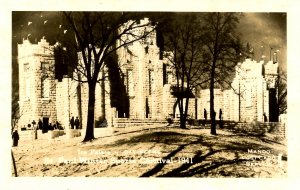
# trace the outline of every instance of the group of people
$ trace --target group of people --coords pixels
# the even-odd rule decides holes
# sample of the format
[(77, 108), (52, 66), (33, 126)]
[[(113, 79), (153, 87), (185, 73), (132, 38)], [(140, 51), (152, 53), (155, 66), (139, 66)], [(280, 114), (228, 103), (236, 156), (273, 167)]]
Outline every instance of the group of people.
[[(221, 129), (223, 126), (223, 119), (222, 115), (223, 113), (221, 108), (219, 111), (219, 122)], [(205, 108), (204, 109), (204, 120), (203, 125), (205, 125), (207, 120), (207, 112)], [(216, 116), (216, 112), (214, 111), (213, 117), (215, 118)]]
[(77, 116), (75, 120), (73, 115), (72, 118), (70, 120), (71, 129), (74, 129), (75, 126), (75, 129), (80, 129), (79, 125), (80, 125), (79, 119)]
[[(219, 120), (221, 121), (223, 119), (222, 114), (222, 109), (220, 109), (219, 112)], [(205, 108), (204, 109), (204, 116), (205, 122), (207, 119), (207, 112)], [(214, 110), (214, 115), (213, 115), (215, 119), (216, 115), (216, 113)]]
[[(223, 120), (222, 113), (222, 109), (220, 109), (219, 112), (219, 120), (221, 124), (222, 122), (222, 118)], [(204, 109), (204, 114), (205, 124), (207, 120), (207, 112), (205, 108)], [(268, 122), (268, 119), (266, 113), (264, 113), (263, 116), (264, 122)], [(214, 115), (213, 115), (215, 119), (216, 115), (216, 113), (214, 110)]]
[[(31, 124), (32, 124), (34, 130), (42, 130), (43, 132), (47, 132), (48, 130), (61, 129), (62, 129), (62, 128), (57, 121), (52, 125), (51, 123), (43, 123), (41, 119), (39, 119), (37, 124), (35, 120), (33, 120)], [(29, 125), (28, 123), (28, 127), (31, 127), (30, 123)]]
[[(28, 123), (27, 128), (30, 128), (34, 130), (42, 130), (43, 132), (47, 132), (48, 130), (63, 129), (59, 123), (57, 121), (53, 124), (46, 122), (48, 123), (43, 123), (41, 119), (39, 119), (37, 124), (35, 120), (33, 120), (29, 125)], [(80, 122), (78, 117), (77, 116), (75, 120), (73, 116), (72, 117), (70, 120), (71, 129), (79, 129), (80, 127)]]

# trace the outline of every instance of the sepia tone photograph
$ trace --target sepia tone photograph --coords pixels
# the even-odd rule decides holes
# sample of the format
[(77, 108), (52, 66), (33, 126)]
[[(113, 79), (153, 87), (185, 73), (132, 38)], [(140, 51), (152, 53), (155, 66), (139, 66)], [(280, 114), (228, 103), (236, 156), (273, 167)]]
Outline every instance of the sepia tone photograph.
[(211, 178), (284, 178), (288, 177), (287, 112), (287, 12), (191, 12), (77, 11), (11, 11), (12, 38), (11, 139), (11, 177), (176, 177)]

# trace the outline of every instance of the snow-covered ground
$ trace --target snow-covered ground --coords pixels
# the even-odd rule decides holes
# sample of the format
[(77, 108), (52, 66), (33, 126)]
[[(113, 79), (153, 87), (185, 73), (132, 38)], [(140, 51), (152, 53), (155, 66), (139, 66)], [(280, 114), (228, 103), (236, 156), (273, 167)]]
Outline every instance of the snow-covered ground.
[(284, 142), (274, 141), (273, 137), (269, 135), (262, 138), (248, 136), (240, 134), (236, 134), (227, 130), (217, 130), (218, 136), (210, 136), (210, 129), (202, 129), (194, 127), (186, 130), (175, 127), (158, 126), (156, 127), (143, 127), (115, 128), (113, 135), (98, 138), (92, 142), (82, 143), (82, 137), (77, 137), (72, 139), (58, 138), (51, 140), (44, 139), (30, 140), (20, 140), (18, 147), (13, 147), (13, 151), (16, 162), (18, 176), (87, 176), (123, 177), (127, 176), (140, 177), (158, 176), (171, 177), (285, 177), (287, 176), (287, 148)]

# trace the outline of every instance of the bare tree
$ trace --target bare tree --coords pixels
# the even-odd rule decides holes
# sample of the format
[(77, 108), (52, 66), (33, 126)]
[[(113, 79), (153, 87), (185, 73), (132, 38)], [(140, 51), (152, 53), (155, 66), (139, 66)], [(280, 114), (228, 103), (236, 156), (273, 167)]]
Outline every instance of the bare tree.
[(174, 70), (176, 78), (176, 85), (172, 89), (172, 93), (177, 99), (175, 104), (177, 104), (179, 109), (180, 115), (180, 128), (186, 128), (186, 122), (188, 114), (189, 99), (194, 96), (193, 92), (195, 92), (197, 86), (204, 82), (202, 79), (204, 74), (203, 71), (203, 67), (204, 63), (208, 61), (203, 51), (203, 34), (201, 31), (201, 23), (198, 14), (192, 13), (176, 13), (171, 16), (166, 27), (164, 36), (165, 40), (165, 46), (172, 51), (166, 55)]
[[(12, 101), (11, 116), (11, 133), (12, 133), (17, 124), (20, 117), (19, 116), (19, 106), (17, 101), (18, 101), (17, 99)], [(17, 97), (13, 97), (14, 100)]]
[(96, 84), (102, 80), (99, 75), (105, 64), (109, 64), (108, 58), (120, 48), (129, 45), (138, 40), (145, 38), (151, 31), (147, 30), (147, 26), (151, 25), (150, 21), (142, 24), (138, 23), (141, 18), (142, 14), (136, 13), (114, 12), (64, 12), (63, 14), (66, 20), (74, 34), (76, 41), (76, 45), (74, 49), (76, 53), (79, 52), (80, 57), (78, 61), (72, 65), (72, 67), (76, 73), (80, 73), (80, 77), (73, 76), (74, 79), (88, 84), (88, 112), (85, 137), (83, 141), (88, 141), (94, 139), (94, 118), (95, 96)]
[(210, 97), (210, 106), (211, 128), (211, 134), (216, 135), (216, 123), (214, 105), (214, 89), (217, 84), (222, 84), (225, 78), (231, 74), (239, 60), (240, 51), (240, 41), (237, 34), (235, 30), (239, 21), (240, 13), (206, 13), (203, 17), (205, 24), (204, 31), (205, 29), (205, 39), (206, 53), (208, 58), (210, 59), (208, 68), (209, 72), (209, 76), (210, 82), (209, 81)]
[(277, 101), (278, 111), (279, 115), (282, 114), (286, 113), (287, 109), (287, 76), (286, 72), (280, 70), (279, 73), (277, 80), (275, 84), (275, 88), (278, 94), (277, 95)]
[(12, 97), (12, 101), (11, 116), (11, 134), (16, 127), (17, 127), (19, 121), (23, 114), (23, 112), (24, 111), (20, 110), (20, 107), (18, 101), (18, 96), (14, 94)]

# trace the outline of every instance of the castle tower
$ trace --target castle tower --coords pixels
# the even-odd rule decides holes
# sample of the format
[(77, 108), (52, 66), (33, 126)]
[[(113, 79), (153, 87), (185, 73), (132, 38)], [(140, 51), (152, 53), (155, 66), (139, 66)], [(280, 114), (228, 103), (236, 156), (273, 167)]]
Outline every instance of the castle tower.
[(278, 76), (278, 62), (268, 61), (270, 62), (267, 62), (264, 66), (264, 76), (266, 80), (268, 89), (270, 89), (275, 88), (275, 84)]
[(56, 97), (55, 79), (54, 68), (54, 63), (53, 46), (49, 45), (49, 44), (44, 37), (37, 44), (33, 44), (28, 41), (30, 40), (23, 40), (23, 44), (18, 44), (18, 53), (19, 75), (19, 81), (20, 111), (21, 117), (19, 122), (19, 126), (23, 127), (31, 124), (34, 119), (36, 124), (40, 118), (43, 122), (43, 124), (49, 126), (47, 124), (56, 122), (56, 105), (55, 107)]
[(235, 98), (238, 103), (235, 108), (239, 116), (239, 120), (248, 122), (255, 121), (264, 121), (263, 114), (269, 115), (269, 93), (267, 89), (267, 84), (263, 76), (263, 62), (258, 62), (247, 59), (242, 63), (238, 64), (236, 68), (236, 76), (232, 84), (233, 84), (234, 90), (237, 95)]
[[(156, 43), (156, 32), (154, 31), (154, 27), (150, 26), (138, 28), (135, 32), (137, 36), (141, 35), (144, 32), (150, 32), (146, 38), (142, 40), (136, 41), (132, 43), (125, 47), (120, 48), (117, 53), (118, 55), (118, 62), (122, 72), (124, 75), (124, 82), (127, 90), (127, 94), (129, 99), (129, 118), (137, 118), (141, 119), (146, 118), (156, 118), (161, 116), (162, 107), (161, 100), (162, 102), (163, 84), (163, 64), (159, 57), (160, 50)], [(148, 18), (141, 20), (139, 24), (143, 25), (149, 22)], [(128, 38), (124, 37), (125, 42), (131, 35)]]
[(269, 94), (269, 111), (270, 109), (269, 116), (269, 121), (273, 122), (277, 122), (278, 120), (278, 112), (279, 112), (277, 104), (277, 95), (276, 82), (278, 78), (278, 62), (272, 61), (268, 61), (264, 66), (264, 77), (266, 81), (267, 87)]

